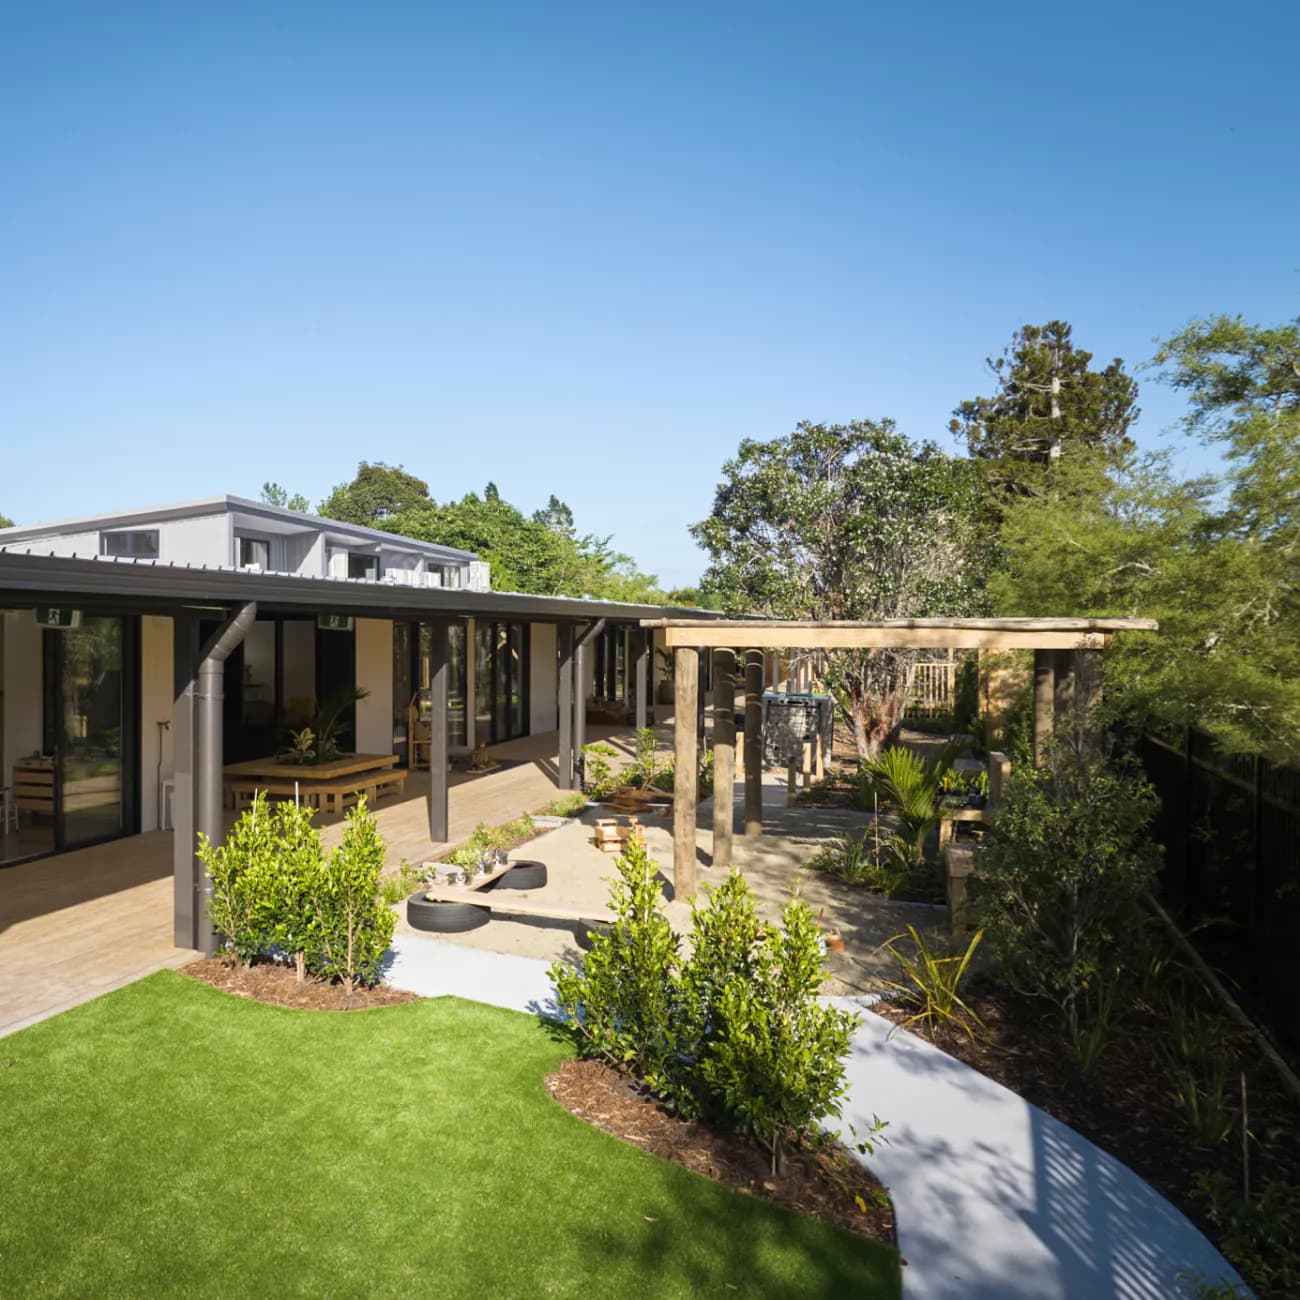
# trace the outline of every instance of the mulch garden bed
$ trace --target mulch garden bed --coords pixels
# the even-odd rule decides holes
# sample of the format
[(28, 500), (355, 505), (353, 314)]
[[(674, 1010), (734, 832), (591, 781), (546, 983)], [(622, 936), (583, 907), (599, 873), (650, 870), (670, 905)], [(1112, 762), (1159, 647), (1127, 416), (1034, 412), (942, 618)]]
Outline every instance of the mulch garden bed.
[[(1251, 1182), (1256, 1187), (1273, 1178), (1300, 1182), (1300, 1108), (1271, 1065), (1235, 1025), (1226, 1040), (1238, 1063), (1230, 1077), (1230, 1092), (1239, 1124), (1224, 1142), (1200, 1146), (1189, 1138), (1181, 1108), (1173, 1095), (1173, 1073), (1165, 1048), (1169, 1026), (1155, 1011), (1140, 1005), (1132, 1007), (1086, 1079), (1055, 1012), (1038, 1001), (1013, 994), (986, 981), (972, 984), (962, 997), (986, 1025), (973, 1041), (963, 1035), (936, 1040), (919, 1021), (910, 1029), (1038, 1106), (1126, 1164), (1192, 1219), (1214, 1241), (1217, 1235), (1193, 1193), (1197, 1173), (1221, 1169), (1237, 1187), (1241, 1182), (1240, 1071), (1246, 1072), (1251, 1146)], [(899, 1023), (910, 1014), (906, 1007), (886, 1000), (871, 1009)]]
[(372, 988), (359, 988), (349, 999), (341, 986), (309, 977), (305, 982), (298, 983), (294, 968), (274, 962), (259, 962), (247, 968), (227, 963), (219, 958), (200, 958), (181, 968), (185, 974), (231, 994), (291, 1008), (341, 1011), (360, 1010), (409, 1002), (417, 999), (417, 995), (380, 984)]
[[(636, 1080), (595, 1060), (568, 1060), (546, 1082), (557, 1101), (576, 1116), (655, 1155), (740, 1190), (885, 1244), (896, 1245), (894, 1213), (883, 1186), (844, 1147), (789, 1153), (782, 1176), (772, 1178), (769, 1159), (741, 1134), (721, 1133), (670, 1114)], [(854, 1199), (859, 1197), (867, 1209), (862, 1210)]]

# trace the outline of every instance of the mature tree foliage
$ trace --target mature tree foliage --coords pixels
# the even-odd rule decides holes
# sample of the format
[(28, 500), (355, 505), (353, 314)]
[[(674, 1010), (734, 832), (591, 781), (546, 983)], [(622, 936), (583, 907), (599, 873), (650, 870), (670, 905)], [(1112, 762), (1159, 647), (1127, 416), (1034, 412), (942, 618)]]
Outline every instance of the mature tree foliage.
[(1213, 734), (1228, 752), (1261, 752), (1281, 762), (1300, 761), (1300, 332), (1291, 326), (1268, 331), (1225, 318), (1194, 324), (1162, 346), (1157, 358), (1167, 379), (1190, 394), (1189, 430), (1226, 444), (1229, 470), (1225, 480), (1178, 481), (1162, 458), (1130, 456), (1110, 466), (1084, 459), (1059, 468), (1048, 491), (1008, 506), (1001, 530), (1004, 566), (990, 585), (995, 607), (1007, 614), (1145, 615), (1160, 619), (1160, 633), (1119, 636), (1107, 656), (1107, 706), (1140, 724), (1194, 725)]
[(1190, 410), (1185, 423), (1189, 432), (1225, 446), (1228, 466), (1226, 504), (1214, 521), (1222, 575), (1215, 578), (1221, 587), (1229, 574), (1237, 580), (1227, 591), (1233, 623), (1226, 631), (1234, 657), (1249, 664), (1257, 689), (1235, 702), (1244, 721), (1240, 738), (1292, 759), (1300, 759), (1300, 319), (1271, 329), (1224, 316), (1194, 323), (1162, 345), (1155, 359), (1163, 378), (1190, 396)]
[(278, 507), (306, 513), (310, 511), (311, 507), (307, 497), (300, 493), (291, 494), (277, 482), (268, 481), (263, 484), (261, 495), (261, 500), (266, 503)]
[[(915, 446), (887, 420), (834, 425), (801, 423), (790, 435), (764, 443), (746, 439), (724, 468), (711, 515), (691, 530), (711, 558), (702, 586), (728, 613), (763, 612), (784, 618), (865, 619), (958, 615), (970, 612), (976, 599), (970, 558), (976, 503), (971, 462), (948, 457), (930, 442)], [(836, 652), (828, 655), (827, 679), (862, 756), (874, 757), (900, 721), (907, 674), (915, 651)]]
[(1071, 325), (1062, 321), (1051, 321), (1042, 326), (1027, 325), (1018, 330), (1003, 355), (986, 362), (999, 385), (996, 395), (963, 401), (955, 411), (949, 429), (966, 444), (970, 456), (980, 462), (996, 495), (1021, 495), (1041, 490), (1051, 466), (1063, 456), (1087, 449), (1122, 454), (1133, 449), (1127, 431), (1137, 417), (1137, 386), (1117, 358), (1102, 370), (1091, 369), (1093, 354), (1073, 345)]
[(400, 467), (391, 467), (379, 462), (361, 462), (352, 482), (336, 486), (329, 497), (320, 504), (320, 515), (358, 525), (372, 527), (387, 526), (386, 522), (393, 516), (431, 504), (428, 485)]
[(490, 563), (494, 589), (553, 595), (583, 596), (658, 604), (667, 601), (654, 576), (639, 572), (630, 557), (612, 549), (609, 538), (577, 533), (571, 508), (552, 494), (546, 507), (528, 516), (502, 497), (495, 483), (488, 482), (482, 495), (470, 493), (458, 500), (439, 504), (429, 496), (427, 484), (399, 467), (362, 463), (353, 482), (338, 486), (321, 507), (322, 515), (473, 552)]
[(0, 528), (14, 527), (13, 520), (2, 514), (0, 514)]

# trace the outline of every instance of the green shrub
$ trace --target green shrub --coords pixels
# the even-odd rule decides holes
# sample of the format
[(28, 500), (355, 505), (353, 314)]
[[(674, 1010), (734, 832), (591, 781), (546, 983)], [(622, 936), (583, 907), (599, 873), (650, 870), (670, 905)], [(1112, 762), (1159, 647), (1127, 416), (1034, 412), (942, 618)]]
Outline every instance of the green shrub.
[(1159, 857), (1147, 831), (1157, 803), (1149, 784), (1125, 768), (1113, 768), (1094, 753), (1053, 746), (1043, 767), (1015, 767), (1004, 799), (978, 857), (988, 939), (1001, 964), (1002, 976), (1018, 991), (1052, 1000), (1063, 1013), (1071, 1039), (1077, 1042), (1087, 1026), (1089, 1011), (1084, 992), (1096, 981), (1136, 977), (1146, 940), (1142, 898), (1154, 879)]
[(213, 930), (222, 940), (222, 950), (245, 966), (272, 946), (279, 892), (280, 848), (274, 815), (264, 793), (259, 790), (249, 808), (237, 820), (222, 844), (214, 846), (205, 834), (199, 833), (197, 855), (211, 881), (209, 914)]
[(863, 808), (874, 809), (880, 801), (892, 807), (900, 825), (901, 832), (911, 845), (915, 861), (922, 860), (925, 837), (938, 824), (940, 813), (939, 800), (943, 781), (961, 747), (960, 742), (953, 742), (934, 758), (923, 759), (912, 750), (902, 746), (887, 748), (877, 760), (864, 760), (859, 769), (859, 793)]
[(797, 896), (784, 908), (781, 929), (759, 920), (747, 882), (736, 872), (693, 908), (691, 955), (683, 962), (663, 911), (656, 867), (637, 843), (619, 859), (612, 889), (614, 920), (605, 933), (595, 933), (581, 973), (559, 963), (550, 968), (558, 1002), (582, 1053), (638, 1073), (671, 1108), (750, 1133), (769, 1154), (776, 1174), (788, 1144), (814, 1139), (813, 1126), (826, 1116), (839, 1114), (846, 1087), (844, 1061), (857, 1017), (821, 1004), (816, 996), (825, 978), (820, 933), (811, 909)]
[(573, 791), (549, 802), (543, 810), (544, 814), (549, 816), (572, 817), (578, 816), (586, 809), (588, 801), (586, 795), (577, 791)]
[(769, 1152), (773, 1175), (780, 1173), (787, 1144), (800, 1141), (820, 1119), (839, 1115), (846, 1090), (844, 1063), (857, 1017), (817, 1001), (825, 976), (818, 924), (809, 906), (797, 896), (783, 908), (781, 929), (768, 928), (755, 948), (750, 972), (729, 977), (716, 996), (716, 1010), (725, 1030), (709, 1041), (696, 1066), (702, 1081), (732, 1120)]
[(421, 878), (420, 872), (405, 859), (402, 859), (398, 872), (382, 880), (380, 887), (380, 898), (385, 904), (390, 906), (401, 902), (419, 886)]
[(607, 929), (591, 931), (591, 946), (580, 972), (557, 962), (550, 968), (558, 1005), (568, 1016), (584, 1052), (645, 1076), (662, 1076), (672, 1052), (675, 1034), (672, 1020), (678, 962), (678, 942), (663, 911), (663, 899), (656, 866), (640, 840), (630, 839), (624, 853), (615, 860), (616, 875), (611, 882), (612, 923)]
[(674, 1070), (666, 1077), (651, 1082), (679, 1111), (694, 1116), (706, 1116), (716, 1123), (725, 1119), (695, 1065), (708, 1054), (713, 1043), (728, 1036), (728, 1024), (721, 1002), (723, 992), (732, 981), (748, 982), (755, 976), (761, 944), (772, 928), (758, 918), (753, 896), (744, 877), (734, 868), (720, 886), (706, 888), (702, 896), (692, 901), (691, 954), (681, 965), (675, 1045)]
[(626, 784), (639, 788), (653, 787), (657, 768), (657, 738), (653, 728), (647, 727), (636, 730), (636, 755), (634, 761), (623, 774)]
[(983, 1028), (982, 1021), (960, 996), (959, 988), (983, 936), (983, 931), (976, 931), (962, 954), (951, 955), (931, 945), (913, 926), (909, 925), (910, 949), (899, 946), (903, 936), (896, 936), (888, 942), (887, 946), (899, 965), (904, 981), (887, 981), (888, 986), (900, 993), (904, 1002), (916, 1010), (903, 1023), (905, 1027), (923, 1021), (935, 1037), (944, 1037), (960, 1031), (973, 1040), (975, 1027)]
[(886, 895), (893, 895), (906, 887), (915, 877), (917, 866), (912, 845), (896, 834), (883, 834), (875, 826), (862, 833), (851, 833), (829, 840), (807, 863), (808, 869), (830, 873), (849, 884), (861, 884)]
[(621, 778), (614, 772), (611, 760), (617, 759), (619, 753), (612, 747), (603, 743), (594, 743), (583, 746), (582, 753), (583, 787), (590, 799), (600, 801), (608, 798), (621, 783)]
[(274, 817), (274, 832), (278, 846), (278, 870), (269, 886), (267, 937), (270, 945), (294, 958), (297, 975), (301, 982), (306, 970), (306, 954), (314, 943), (314, 921), (309, 899), (312, 885), (318, 876), (323, 857), (319, 834), (313, 824), (315, 809), (283, 801), (276, 806)]
[(379, 880), (386, 854), (373, 817), (362, 798), (348, 814), (340, 846), (322, 860), (309, 889), (312, 920), (312, 945), (308, 953), (308, 967), (317, 973), (342, 982), (346, 993), (350, 996), (359, 984), (372, 985), (378, 980), (379, 964), (391, 940), (397, 918), (378, 898)]
[(1274, 1180), (1250, 1198), (1238, 1194), (1225, 1174), (1218, 1171), (1197, 1177), (1197, 1194), (1211, 1223), (1219, 1230), (1218, 1241), (1223, 1253), (1263, 1300), (1280, 1300), (1300, 1295), (1300, 1186)]
[(473, 832), (442, 859), (443, 862), (464, 868), (472, 868), (488, 853), (495, 850), (508, 851), (531, 838), (536, 830), (531, 814), (525, 813), (513, 821), (494, 827), (482, 822), (478, 823)]

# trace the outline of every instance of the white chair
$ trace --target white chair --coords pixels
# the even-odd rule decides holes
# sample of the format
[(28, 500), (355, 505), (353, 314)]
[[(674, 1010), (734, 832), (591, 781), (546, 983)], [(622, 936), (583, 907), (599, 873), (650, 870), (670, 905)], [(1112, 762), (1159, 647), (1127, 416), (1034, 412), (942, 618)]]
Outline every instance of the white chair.
[(11, 829), (16, 832), (20, 829), (16, 800), (12, 787), (6, 786), (0, 788), (0, 835)]

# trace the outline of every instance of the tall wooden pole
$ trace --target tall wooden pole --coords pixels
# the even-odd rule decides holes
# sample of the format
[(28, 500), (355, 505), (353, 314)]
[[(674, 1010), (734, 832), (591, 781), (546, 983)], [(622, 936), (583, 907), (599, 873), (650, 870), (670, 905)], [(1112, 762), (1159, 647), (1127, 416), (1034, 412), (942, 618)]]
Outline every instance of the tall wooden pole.
[(1055, 672), (1054, 652), (1049, 650), (1035, 650), (1033, 662), (1033, 749), (1035, 766), (1042, 766), (1048, 742), (1052, 734), (1054, 718)]
[(1070, 650), (1058, 650), (1053, 652), (1055, 726), (1070, 729), (1064, 733), (1077, 743), (1075, 652)]
[(760, 835), (762, 831), (762, 699), (764, 688), (764, 653), (760, 650), (750, 650), (745, 653), (744, 793), (744, 832), (747, 838)]
[(676, 648), (675, 653), (675, 700), (674, 723), (675, 766), (674, 793), (674, 890), (676, 899), (689, 899), (695, 895), (697, 870), (696, 853), (698, 743), (696, 730), (699, 668), (699, 651), (693, 648)]
[(731, 649), (718, 649), (713, 651), (713, 698), (714, 806), (713, 867), (727, 869), (732, 865), (733, 847), (735, 764), (735, 685), (736, 655)]

